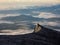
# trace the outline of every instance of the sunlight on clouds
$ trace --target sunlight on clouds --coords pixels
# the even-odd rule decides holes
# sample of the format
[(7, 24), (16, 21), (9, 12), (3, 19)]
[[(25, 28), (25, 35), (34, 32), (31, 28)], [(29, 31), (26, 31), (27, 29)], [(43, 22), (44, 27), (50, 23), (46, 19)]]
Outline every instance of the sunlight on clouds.
[(51, 26), (55, 26), (59, 24), (56, 22), (48, 22), (47, 25)]
[(2, 20), (0, 20), (0, 24), (5, 23), (10, 24), (14, 24), (14, 22)]
[(6, 17), (11, 17), (20, 16), (20, 14), (0, 14), (0, 19)]
[(38, 23), (42, 25), (54, 26), (56, 26), (60, 23), (49, 21), (51, 22), (45, 21), (41, 22), (41, 21), (36, 22), (38, 21), (33, 21), (35, 22), (31, 22), (35, 25)]
[(32, 33), (34, 31), (32, 30), (28, 30), (18, 29), (16, 30), (1, 30), (0, 32), (3, 32), (1, 33), (0, 34), (1, 35), (19, 35), (23, 34)]
[(52, 13), (46, 12), (40, 12), (40, 14), (36, 16), (32, 16), (34, 17), (43, 18), (51, 18), (60, 17)]

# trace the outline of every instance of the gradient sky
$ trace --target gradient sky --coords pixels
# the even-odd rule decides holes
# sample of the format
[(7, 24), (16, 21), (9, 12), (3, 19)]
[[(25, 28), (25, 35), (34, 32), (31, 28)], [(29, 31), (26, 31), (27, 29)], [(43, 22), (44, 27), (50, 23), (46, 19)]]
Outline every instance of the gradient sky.
[(22, 7), (31, 5), (38, 6), (50, 6), (60, 4), (60, 0), (0, 0), (0, 10), (11, 9), (15, 8), (16, 9), (22, 8)]

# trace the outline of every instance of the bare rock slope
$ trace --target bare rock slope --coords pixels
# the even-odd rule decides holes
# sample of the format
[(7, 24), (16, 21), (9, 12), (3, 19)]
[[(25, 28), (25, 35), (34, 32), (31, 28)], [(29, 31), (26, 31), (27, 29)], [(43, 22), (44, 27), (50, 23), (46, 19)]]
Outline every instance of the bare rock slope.
[(47, 28), (44, 27), (38, 24), (37, 24), (34, 30), (34, 32), (28, 34), (22, 35), (0, 35), (0, 45), (60, 45), (60, 32), (58, 32), (54, 30)]

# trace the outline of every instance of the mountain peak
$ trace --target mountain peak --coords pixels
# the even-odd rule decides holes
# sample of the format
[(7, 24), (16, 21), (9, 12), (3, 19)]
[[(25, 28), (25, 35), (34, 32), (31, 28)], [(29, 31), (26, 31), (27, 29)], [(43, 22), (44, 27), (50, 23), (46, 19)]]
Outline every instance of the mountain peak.
[(38, 22), (34, 29), (34, 32), (39, 32), (41, 30), (41, 26)]

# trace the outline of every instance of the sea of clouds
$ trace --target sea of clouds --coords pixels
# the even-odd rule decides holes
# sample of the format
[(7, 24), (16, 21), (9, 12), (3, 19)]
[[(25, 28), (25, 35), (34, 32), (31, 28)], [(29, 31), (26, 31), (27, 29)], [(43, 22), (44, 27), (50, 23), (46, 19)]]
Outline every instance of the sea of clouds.
[(34, 30), (34, 26), (38, 23), (41, 25), (46, 26), (44, 27), (50, 28), (55, 30), (60, 31), (60, 20), (59, 22), (60, 18), (60, 0), (51, 0), (47, 1), (49, 0), (42, 1), (44, 0), (36, 0), (38, 1), (34, 0), (30, 0), (32, 1), (24, 0), (26, 1), (22, 0), (23, 1), (18, 0), (17, 2), (17, 0), (13, 1), (15, 0), (11, 1), (13, 0), (7, 1), (8, 0), (4, 1), (1, 1), (0, 6), (0, 27), (3, 27), (1, 28), (0, 29), (1, 30), (0, 33), (1, 31), (0, 35), (16, 35), (21, 34), (32, 33)]

